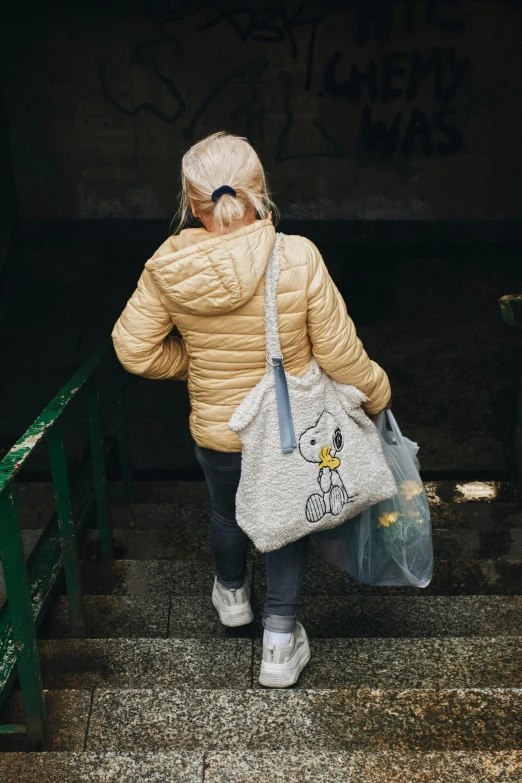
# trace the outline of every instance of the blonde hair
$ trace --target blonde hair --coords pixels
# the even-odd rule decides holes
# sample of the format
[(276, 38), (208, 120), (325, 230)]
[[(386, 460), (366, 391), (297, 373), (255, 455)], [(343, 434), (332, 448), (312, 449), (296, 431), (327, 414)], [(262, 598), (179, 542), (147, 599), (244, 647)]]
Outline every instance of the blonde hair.
[[(175, 233), (179, 232), (188, 220), (191, 212), (190, 201), (194, 203), (198, 211), (212, 219), (215, 230), (219, 233), (233, 223), (242, 219), (248, 208), (253, 208), (259, 218), (264, 219), (270, 216), (271, 211), (277, 215), (277, 210), (269, 195), (265, 174), (260, 159), (251, 145), (246, 139), (224, 132), (219, 132), (211, 135), (192, 146), (183, 156), (181, 170), (182, 189), (178, 213), (179, 221)], [(212, 192), (225, 185), (235, 189), (236, 196), (226, 193), (220, 196), (215, 203), (212, 199)]]

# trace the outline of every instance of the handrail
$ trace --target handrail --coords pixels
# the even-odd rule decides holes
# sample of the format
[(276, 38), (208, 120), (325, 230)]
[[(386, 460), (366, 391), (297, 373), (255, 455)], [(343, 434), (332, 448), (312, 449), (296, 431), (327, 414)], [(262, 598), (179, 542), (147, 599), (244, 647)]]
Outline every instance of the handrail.
[(109, 343), (106, 339), (100, 346), (86, 361), (75, 374), (46, 407), (38, 417), (0, 462), (0, 493), (18, 472), (24, 464), (40, 441), (44, 438), (49, 430), (62, 414), (68, 405), (97, 367), (108, 351)]
[[(47, 744), (46, 713), (36, 635), (36, 630), (44, 615), (62, 572), (64, 573), (73, 637), (86, 638), (86, 630), (83, 594), (78, 555), (78, 533), (85, 525), (84, 518), (90, 510), (94, 499), (97, 512), (101, 554), (104, 559), (113, 557), (112, 532), (106, 486), (105, 463), (98, 389), (98, 370), (103, 360), (111, 354), (110, 342), (107, 338), (91, 355), (49, 404), (0, 462), (0, 556), (2, 560), (7, 601), (0, 609), (0, 705), (14, 682), (16, 670), (19, 676), (26, 724), (0, 724), (0, 734), (27, 733), (31, 749), (45, 748)], [(48, 525), (40, 538), (38, 551), (31, 565), (26, 564), (18, 515), (15, 477), (29, 458), (38, 444), (47, 437), (56, 502), (56, 520)], [(74, 398), (84, 388), (86, 393), (91, 457), (95, 490), (84, 503), (81, 526), (73, 517), (69, 481), (62, 426), (62, 416)], [(127, 421), (123, 370), (113, 356), (114, 373), (112, 386), (116, 397), (116, 424), (124, 500), (133, 500), (132, 472)]]
[(508, 295), (502, 296), (499, 300), (502, 318), (506, 324), (522, 329), (522, 294), (517, 295)]

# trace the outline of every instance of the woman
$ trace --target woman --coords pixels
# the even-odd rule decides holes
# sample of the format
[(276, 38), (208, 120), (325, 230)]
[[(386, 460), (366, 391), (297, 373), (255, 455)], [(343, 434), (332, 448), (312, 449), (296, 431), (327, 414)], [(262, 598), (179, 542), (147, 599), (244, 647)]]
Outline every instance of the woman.
[[(268, 194), (263, 166), (247, 139), (219, 132), (195, 144), (182, 159), (181, 230), (190, 212), (203, 223), (201, 228), (185, 229), (170, 237), (146, 263), (136, 290), (114, 328), (113, 341), (120, 362), (130, 372), (147, 377), (187, 379), (192, 409), (190, 423), (198, 460), (205, 474), (211, 497), (211, 545), (215, 563), (215, 578), (212, 600), (222, 623), (229, 627), (249, 624), (253, 618), (246, 578), (248, 539), (235, 521), (235, 498), (241, 471), (241, 441), (227, 426), (232, 413), (265, 372), (264, 297), (264, 273), (276, 235), (271, 216), (274, 206)], [(346, 307), (315, 245), (301, 236), (283, 236), (281, 251), (281, 272), (277, 299), (282, 349), (287, 373), (303, 376), (312, 356), (335, 381), (356, 386), (368, 397), (367, 414), (376, 415), (390, 402), (390, 386), (385, 372), (368, 358), (346, 311)], [(305, 630), (297, 621), (301, 588), (307, 567), (309, 543), (308, 536), (267, 554), (267, 594), (263, 620), (264, 634), (260, 683), (274, 688), (294, 685), (311, 655)], [(182, 339), (170, 334), (175, 324)]]

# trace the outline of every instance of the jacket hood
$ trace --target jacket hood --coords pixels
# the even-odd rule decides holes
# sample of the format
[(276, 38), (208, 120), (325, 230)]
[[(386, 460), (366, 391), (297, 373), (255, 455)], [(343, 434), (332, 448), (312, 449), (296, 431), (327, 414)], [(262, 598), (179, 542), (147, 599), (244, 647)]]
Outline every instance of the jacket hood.
[(179, 235), (170, 237), (145, 265), (161, 294), (186, 313), (210, 316), (235, 310), (247, 303), (253, 297), (264, 274), (275, 239), (275, 229), (270, 219), (259, 220), (230, 234), (219, 235), (207, 232), (204, 228), (183, 230)]

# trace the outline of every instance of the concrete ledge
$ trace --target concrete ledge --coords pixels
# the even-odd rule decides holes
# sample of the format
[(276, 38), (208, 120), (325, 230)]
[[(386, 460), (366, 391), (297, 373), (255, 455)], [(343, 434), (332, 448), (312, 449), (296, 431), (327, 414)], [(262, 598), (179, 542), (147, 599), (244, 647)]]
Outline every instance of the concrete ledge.
[[(409, 638), (522, 636), (522, 596), (358, 596), (304, 596), (300, 617), (310, 638)], [(89, 596), (85, 598), (89, 638), (160, 638), (167, 636), (168, 600), (155, 600), (133, 596)], [(260, 636), (264, 597), (258, 594), (253, 601), (255, 620), (252, 626), (226, 630), (221, 624), (208, 594), (175, 597), (168, 622), (168, 633), (171, 638), (188, 639), (209, 639)], [(53, 607), (45, 633), (46, 638), (70, 638), (69, 614), (65, 597), (60, 596)]]
[(257, 689), (247, 691), (233, 690), (96, 690), (94, 696), (86, 750), (101, 752), (112, 750), (162, 751), (175, 747), (181, 750), (272, 750), (276, 749), (318, 751), (380, 749), (384, 748), (430, 750), (513, 750), (522, 748), (522, 691), (518, 689), (391, 689), (350, 688), (346, 689), (268, 691)]
[[(395, 639), (311, 639), (311, 660), (299, 680), (298, 687), (315, 689), (357, 687), (388, 688), (413, 688), (522, 688), (522, 637), (491, 638)], [(157, 640), (140, 639), (128, 640), (56, 640), (39, 642), (44, 686), (52, 689), (67, 688), (71, 689), (116, 688), (124, 690), (140, 688), (164, 688), (247, 689), (257, 682), (262, 653), (262, 639), (255, 639), (252, 674), (252, 639), (176, 639)]]
[(439, 783), (446, 780), (461, 783), (520, 783), (522, 779), (522, 752), (513, 751), (495, 752), (435, 751), (431, 752), (391, 751), (320, 752), (301, 750), (297, 753), (280, 750), (271, 751), (211, 752), (205, 754), (194, 752), (133, 753), (89, 753), (5, 754), (0, 757), (0, 775), (3, 783), (105, 783), (112, 780), (121, 783), (223, 783), (346, 783)]
[[(48, 721), (48, 729), (51, 751), (82, 751), (84, 747), (91, 705), (92, 694), (90, 690), (50, 690), (44, 692)], [(0, 723), (24, 723), (23, 705), (20, 691), (13, 691), (9, 697), (0, 715)], [(0, 735), (0, 760), (2, 751), (28, 751), (27, 736), (22, 735)], [(0, 780), (4, 783), (3, 779), (0, 775)]]
[(100, 687), (115, 687), (123, 689), (147, 687), (181, 688), (192, 687), (217, 688), (247, 688), (251, 686), (252, 644), (248, 639), (121, 639), (86, 640), (69, 639), (41, 641), (39, 645), (44, 686), (53, 689), (69, 688), (78, 689), (90, 689)]
[[(522, 563), (518, 560), (440, 560), (436, 560), (433, 580), (429, 587), (422, 590), (411, 587), (373, 587), (357, 583), (343, 571), (318, 561), (310, 568), (303, 585), (303, 596), (383, 595), (522, 595)], [(194, 560), (122, 560), (107, 562), (84, 563), (82, 569), (85, 593), (92, 595), (136, 595), (140, 596), (175, 595), (210, 595), (214, 578), (210, 563)], [(264, 596), (266, 581), (262, 560), (255, 563), (256, 569), (255, 596)]]
[(213, 752), (206, 754), (204, 779), (205, 783), (304, 783), (449, 783), (520, 783), (522, 779), (522, 752), (479, 753), (475, 752), (400, 752), (394, 751), (321, 753), (300, 750), (299, 753), (275, 751), (227, 753)]
[[(297, 689), (325, 689), (350, 687), (440, 689), (463, 688), (522, 688), (522, 660), (520, 654), (522, 638), (518, 637), (496, 638), (394, 639), (311, 639), (311, 659), (297, 683)], [(254, 643), (254, 683), (256, 683), (262, 656), (262, 639), (256, 639)]]
[(0, 757), (0, 778), (3, 783), (110, 783), (167, 783), (201, 783), (203, 772), (203, 754), (171, 752), (156, 754), (109, 753), (105, 754), (91, 753), (51, 753), (41, 754), (34, 753), (24, 754), (6, 754)]
[[(170, 601), (168, 597), (154, 597), (122, 596), (86, 595), (85, 600), (86, 616), (89, 638), (166, 638), (168, 631)], [(45, 638), (70, 638), (70, 620), (66, 595), (57, 598), (50, 611), (49, 616), (41, 630), (41, 636)]]

